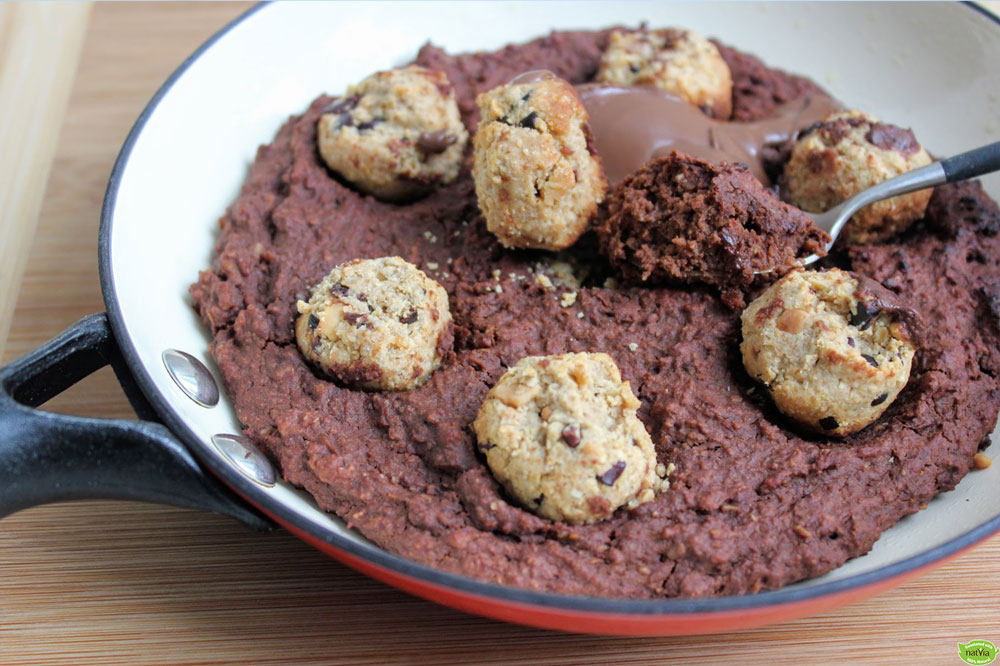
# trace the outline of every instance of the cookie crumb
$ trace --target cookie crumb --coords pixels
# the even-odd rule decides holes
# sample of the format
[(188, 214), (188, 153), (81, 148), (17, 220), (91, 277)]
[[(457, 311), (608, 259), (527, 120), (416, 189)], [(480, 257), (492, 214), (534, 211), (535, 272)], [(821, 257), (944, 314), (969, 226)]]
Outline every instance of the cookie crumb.
[(992, 459), (985, 454), (981, 453), (976, 453), (973, 458), (973, 467), (978, 470), (983, 470), (989, 468), (992, 464)]
[(546, 275), (542, 273), (538, 273), (535, 278), (535, 282), (544, 288), (548, 290), (553, 289), (553, 284), (550, 278)]
[(577, 312), (576, 317), (579, 319), (583, 319), (585, 315), (584, 312), (580, 311), (582, 312)]
[(566, 308), (570, 307), (576, 303), (577, 297), (577, 292), (567, 292), (562, 294), (560, 301), (561, 307)]
[(629, 350), (633, 352), (637, 350), (639, 346), (637, 343), (633, 342), (627, 344), (627, 346)]
[(427, 262), (427, 268), (432, 271), (435, 271), (439, 269), (439, 264), (436, 262)]
[(423, 232), (423, 236), (426, 240), (432, 244), (434, 244), (437, 242), (437, 238), (435, 234), (428, 230)]

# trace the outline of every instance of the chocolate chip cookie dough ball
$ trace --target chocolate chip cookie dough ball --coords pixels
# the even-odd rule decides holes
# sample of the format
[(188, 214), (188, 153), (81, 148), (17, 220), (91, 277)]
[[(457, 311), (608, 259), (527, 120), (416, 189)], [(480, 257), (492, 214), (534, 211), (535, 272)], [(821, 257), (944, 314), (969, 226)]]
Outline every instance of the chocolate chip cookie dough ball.
[(689, 30), (670, 28), (659, 30), (642, 30), (630, 32), (614, 31), (601, 60), (596, 80), (623, 86), (651, 86), (661, 89), (702, 108), (706, 112), (717, 119), (728, 119), (732, 111), (732, 73), (716, 46), (700, 35)]
[[(782, 185), (788, 201), (808, 212), (823, 212), (863, 190), (903, 173), (931, 163), (930, 157), (915, 139), (910, 130), (882, 123), (874, 117), (858, 111), (845, 111), (832, 114), (800, 135), (784, 168)], [(914, 221), (923, 217), (933, 189), (926, 189), (871, 204), (854, 215), (842, 234), (851, 243), (867, 243), (883, 240), (905, 229)]]
[(748, 306), (741, 317), (743, 338), (741, 349), (744, 366), (750, 375), (764, 384), (779, 410), (807, 428), (831, 436), (844, 436), (858, 431), (877, 419), (891, 404), (908, 381), (915, 348), (916, 314), (900, 306), (893, 295), (875, 282), (838, 269), (823, 272), (805, 271), (791, 273), (770, 287)]
[(668, 486), (659, 472), (652, 441), (635, 413), (640, 403), (610, 357), (602, 353), (569, 353), (543, 357), (526, 357), (509, 369), (486, 396), (473, 427), (480, 446), (495, 477), (522, 506), (546, 518), (578, 525), (603, 520), (621, 506), (632, 508), (653, 499), (655, 492)]
[(298, 345), (304, 357), (335, 379), (348, 385), (364, 389), (407, 390), (421, 385), (440, 364), (443, 352), (450, 347), (452, 340), (451, 317), (446, 290), (416, 267), (397, 256), (376, 259), (354, 260), (336, 267), (312, 291), (309, 301), (296, 303), (299, 314), (295, 327)]
[(437, 185), (452, 182), (458, 175), (468, 134), (461, 120), (452, 87), (443, 73), (413, 65), (405, 68), (379, 72), (348, 88), (344, 96), (332, 104), (318, 122), (318, 142), (320, 154), (328, 166), (360, 189), (386, 201), (402, 201), (425, 194)]
[(607, 185), (601, 164), (593, 148), (586, 111), (572, 86), (559, 78), (542, 75), (533, 80), (501, 86), (477, 97), (481, 118), (474, 140), (474, 177), (479, 206), (490, 230), (505, 247), (559, 250), (572, 245), (583, 232), (604, 196)]

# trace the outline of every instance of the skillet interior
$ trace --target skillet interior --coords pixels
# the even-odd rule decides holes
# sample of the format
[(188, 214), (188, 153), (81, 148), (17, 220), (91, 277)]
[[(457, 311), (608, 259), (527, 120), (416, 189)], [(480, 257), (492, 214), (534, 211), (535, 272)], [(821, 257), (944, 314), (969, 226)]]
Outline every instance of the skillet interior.
[[(101, 243), (102, 276), (109, 313), (134, 373), (165, 419), (205, 463), (258, 504), (299, 525), (309, 533), (390, 568), (457, 587), (535, 603), (643, 613), (703, 611), (754, 606), (829, 593), (891, 575), (939, 557), (1000, 528), (1000, 498), (991, 493), (986, 475), (970, 475), (955, 491), (935, 499), (931, 506), (885, 533), (872, 552), (823, 577), (753, 597), (698, 600), (631, 601), (574, 600), (492, 586), (426, 569), (374, 548), (334, 518), (315, 510), (306, 496), (284, 485), (268, 490), (247, 481), (227, 465), (208, 441), (213, 433), (239, 431), (228, 404), (209, 411), (188, 401), (168, 379), (158, 356), (165, 347), (180, 348), (207, 359), (207, 336), (190, 307), (185, 289), (197, 271), (210, 263), (216, 228), (213, 222), (234, 198), (257, 145), (268, 140), (287, 115), (298, 112), (320, 91), (334, 92), (371, 71), (409, 59), (427, 37), (452, 51), (493, 47), (545, 33), (552, 26), (568, 27), (563, 16), (575, 16), (567, 4), (536, 7), (462, 5), (384, 7), (271, 5), (253, 12), (189, 60), (155, 97), (127, 141), (112, 176), (102, 220)], [(780, 9), (753, 5), (672, 7), (620, 4), (588, 7), (587, 27), (648, 19), (652, 25), (685, 25), (756, 53), (772, 64), (812, 76), (842, 99), (916, 128), (931, 152), (956, 152), (990, 140), (997, 103), (986, 96), (1000, 81), (980, 63), (995, 61), (1000, 52), (1000, 28), (981, 15), (961, 6), (925, 7), (921, 14), (890, 6), (784, 6)], [(937, 53), (916, 48), (931, 37), (955, 62), (942, 62)], [(491, 38), (462, 27), (465, 21), (489, 22)], [(901, 75), (906, 70), (923, 72), (919, 88)], [(940, 103), (927, 105), (926, 89), (941, 90)], [(995, 198), (999, 189), (995, 177), (985, 183)], [(823, 35), (795, 26), (824, 25)], [(787, 40), (771, 38), (777, 25)], [(439, 21), (442, 11), (455, 20)], [(963, 105), (947, 104), (961, 97)]]

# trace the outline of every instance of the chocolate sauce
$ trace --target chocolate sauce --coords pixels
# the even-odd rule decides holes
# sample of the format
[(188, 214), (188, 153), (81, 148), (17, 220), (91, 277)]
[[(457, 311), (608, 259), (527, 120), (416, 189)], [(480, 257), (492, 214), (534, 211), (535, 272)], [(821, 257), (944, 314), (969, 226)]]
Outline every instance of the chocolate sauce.
[(793, 138), (796, 133), (841, 107), (831, 98), (823, 96), (805, 97), (778, 107), (771, 117), (754, 122), (734, 122), (714, 120), (690, 104), (665, 92), (649, 88), (629, 88), (596, 84), (587, 84), (576, 87), (590, 118), (589, 122), (609, 182), (615, 185), (652, 158), (666, 155), (675, 150), (712, 162), (724, 161), (742, 163), (765, 185), (770, 184), (763, 167), (760, 150), (767, 145), (781, 144)]

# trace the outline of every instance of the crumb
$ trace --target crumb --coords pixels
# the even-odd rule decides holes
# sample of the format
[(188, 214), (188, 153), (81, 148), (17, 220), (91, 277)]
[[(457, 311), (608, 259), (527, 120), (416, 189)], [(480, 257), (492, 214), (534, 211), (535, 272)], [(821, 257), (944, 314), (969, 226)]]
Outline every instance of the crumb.
[(560, 303), (561, 307), (565, 308), (570, 307), (576, 303), (577, 297), (577, 292), (566, 292), (561, 296)]

